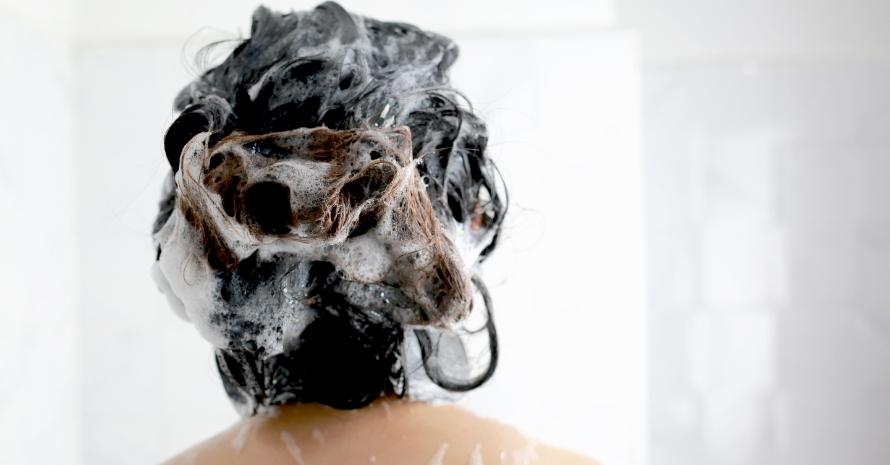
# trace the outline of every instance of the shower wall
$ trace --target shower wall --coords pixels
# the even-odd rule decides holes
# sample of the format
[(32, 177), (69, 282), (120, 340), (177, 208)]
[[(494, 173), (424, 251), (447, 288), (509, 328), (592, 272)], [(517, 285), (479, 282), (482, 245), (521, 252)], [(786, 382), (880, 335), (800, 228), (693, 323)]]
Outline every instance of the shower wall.
[(618, 2), (619, 24), (638, 30), (642, 39), (647, 200), (650, 459), (651, 465), (805, 465), (838, 464), (876, 465), (890, 463), (890, 305), (890, 214), (885, 206), (890, 190), (890, 35), (886, 27), (890, 5), (869, 1), (837, 2), (762, 1), (732, 2), (627, 0)]
[(890, 66), (861, 64), (815, 65), (715, 66), (705, 70), (683, 68), (647, 73), (646, 100), (649, 243), (651, 464), (883, 464), (890, 460), (890, 446), (884, 438), (890, 430), (890, 295), (886, 281), (890, 275), (890, 216), (883, 205), (890, 188)]

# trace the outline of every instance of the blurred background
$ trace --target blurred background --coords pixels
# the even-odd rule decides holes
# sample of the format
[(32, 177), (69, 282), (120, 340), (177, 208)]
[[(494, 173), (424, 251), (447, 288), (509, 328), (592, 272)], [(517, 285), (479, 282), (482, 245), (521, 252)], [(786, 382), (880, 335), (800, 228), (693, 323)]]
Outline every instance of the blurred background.
[[(689, 0), (485, 1), (426, 2), (343, 0), (343, 6), (356, 13), (414, 24), (452, 36), (462, 48), (452, 78), (490, 125), (490, 152), (507, 179), (512, 203), (502, 245), (485, 267), (502, 339), (502, 363), (493, 381), (461, 401), (469, 409), (517, 426), (544, 441), (596, 457), (608, 465), (890, 464), (890, 285), (890, 213), (879, 208), (890, 187), (890, 5), (879, 0)], [(209, 42), (247, 36), (254, 3), (209, 1), (0, 0), (0, 460), (4, 464), (154, 464), (225, 428), (237, 419), (216, 376), (210, 346), (170, 310), (148, 275), (154, 256), (149, 232), (167, 165), (161, 143), (176, 92), (215, 59), (194, 57)], [(264, 3), (276, 10), (311, 9), (315, 2), (277, 0)]]

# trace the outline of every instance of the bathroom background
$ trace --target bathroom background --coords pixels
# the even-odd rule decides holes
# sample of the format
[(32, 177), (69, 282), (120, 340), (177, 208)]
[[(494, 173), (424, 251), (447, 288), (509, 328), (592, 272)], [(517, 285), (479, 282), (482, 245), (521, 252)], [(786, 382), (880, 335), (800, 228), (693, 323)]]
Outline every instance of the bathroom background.
[[(343, 0), (345, 8), (374, 17), (408, 22), (452, 36), (463, 50), (452, 77), (490, 124), (491, 150), (509, 185), (512, 203), (504, 241), (484, 272), (492, 289), (502, 341), (502, 363), (494, 380), (462, 401), (470, 409), (518, 426), (543, 440), (619, 465), (885, 464), (890, 461), (890, 239), (890, 210), (882, 209), (890, 182), (890, 5), (880, 0), (701, 0), (475, 1), (431, 2)], [(0, 2), (0, 308), (0, 464), (154, 464), (228, 426), (236, 417), (219, 384), (208, 345), (169, 309), (148, 275), (153, 256), (149, 234), (166, 165), (161, 144), (175, 93), (215, 57), (194, 58), (201, 45), (247, 34), (253, 3), (212, 1), (4, 0)], [(315, 2), (273, 0), (265, 4), (279, 10), (312, 8)]]

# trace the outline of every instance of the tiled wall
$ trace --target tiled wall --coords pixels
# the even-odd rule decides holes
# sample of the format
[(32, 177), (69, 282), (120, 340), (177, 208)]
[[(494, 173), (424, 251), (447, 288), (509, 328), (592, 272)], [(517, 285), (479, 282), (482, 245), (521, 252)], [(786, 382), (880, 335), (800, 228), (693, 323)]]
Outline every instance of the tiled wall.
[(648, 215), (650, 463), (654, 465), (737, 464), (817, 465), (832, 464), (882, 465), (890, 462), (890, 315), (890, 211), (885, 204), (890, 192), (890, 65), (868, 61), (762, 62), (732, 61), (653, 66), (646, 69), (644, 101)]

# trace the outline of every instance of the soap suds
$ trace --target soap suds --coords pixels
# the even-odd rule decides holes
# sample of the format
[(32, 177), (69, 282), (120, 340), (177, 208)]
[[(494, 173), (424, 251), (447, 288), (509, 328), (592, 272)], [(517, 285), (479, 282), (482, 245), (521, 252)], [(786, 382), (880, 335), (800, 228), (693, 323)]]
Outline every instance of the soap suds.
[(442, 465), (446, 451), (447, 451), (449, 444), (447, 443), (443, 443), (432, 457), (428, 464), (429, 465)]
[(539, 458), (536, 451), (537, 443), (533, 441), (529, 441), (524, 448), (512, 451), (512, 465), (527, 465), (531, 464), (533, 460), (537, 460)]
[(287, 431), (281, 431), (280, 435), (285, 447), (289, 454), (294, 460), (298, 465), (305, 465), (300, 449), (294, 437)]
[(314, 428), (312, 434), (313, 439), (320, 444), (324, 444), (325, 440), (324, 436), (321, 430), (317, 428)]
[(381, 403), (382, 407), (384, 410), (387, 421), (391, 421), (392, 420), (392, 416), (391, 407), (387, 401), (382, 399)]
[(474, 448), (472, 453), (470, 457), (469, 465), (484, 465), (484, 463), (481, 452), (481, 444), (477, 443)]
[(243, 424), (236, 435), (232, 440), (231, 444), (234, 449), (239, 452), (245, 447), (248, 437), (251, 431), (251, 425), (248, 423)]

